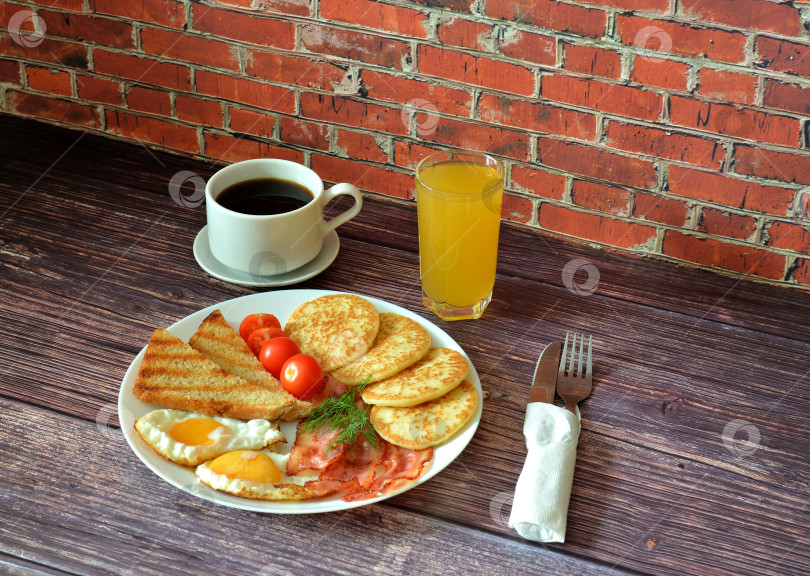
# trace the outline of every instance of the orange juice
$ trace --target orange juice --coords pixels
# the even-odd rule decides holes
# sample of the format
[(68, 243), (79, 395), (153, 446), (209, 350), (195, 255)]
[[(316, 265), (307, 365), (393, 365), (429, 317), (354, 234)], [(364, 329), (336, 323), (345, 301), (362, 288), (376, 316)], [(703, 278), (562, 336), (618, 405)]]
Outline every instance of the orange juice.
[(495, 159), (471, 154), (452, 155), (441, 153), (447, 160), (431, 157), (422, 162), (417, 170), (417, 199), (420, 259), (420, 273), (426, 306), (445, 319), (478, 318), (489, 302), (494, 284), (503, 186), (503, 170)]

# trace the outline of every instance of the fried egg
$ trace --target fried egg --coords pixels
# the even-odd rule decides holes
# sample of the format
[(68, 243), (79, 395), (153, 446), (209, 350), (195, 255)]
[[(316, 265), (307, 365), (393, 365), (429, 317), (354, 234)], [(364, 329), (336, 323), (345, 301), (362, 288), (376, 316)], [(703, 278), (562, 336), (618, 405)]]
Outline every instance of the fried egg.
[(300, 500), (316, 496), (315, 492), (304, 485), (307, 481), (317, 479), (318, 475), (313, 473), (289, 476), (285, 472), (289, 454), (285, 455), (268, 450), (239, 450), (224, 454), (197, 467), (196, 474), (201, 482), (215, 489), (242, 497), (267, 500)]
[(260, 450), (271, 444), (287, 441), (278, 426), (263, 419), (254, 419), (247, 422), (231, 418), (207, 416), (175, 409), (163, 409), (150, 412), (137, 420), (135, 426), (143, 440), (160, 455), (175, 463), (187, 466), (196, 466), (219, 455), (238, 450)]

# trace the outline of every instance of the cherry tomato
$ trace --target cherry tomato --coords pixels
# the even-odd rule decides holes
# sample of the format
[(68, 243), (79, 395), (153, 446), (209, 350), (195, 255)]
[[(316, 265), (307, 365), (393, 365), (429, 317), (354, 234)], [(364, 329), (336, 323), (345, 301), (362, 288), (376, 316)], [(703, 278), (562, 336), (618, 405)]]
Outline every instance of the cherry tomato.
[(259, 313), (246, 316), (241, 323), (239, 329), (240, 336), (246, 341), (252, 332), (260, 328), (269, 327), (281, 328), (279, 320), (274, 315), (265, 313)]
[(281, 372), (285, 362), (291, 357), (301, 353), (300, 349), (294, 341), (285, 337), (277, 337), (269, 340), (262, 345), (259, 353), (258, 358), (266, 370), (271, 373), (274, 377), (279, 378)]
[(272, 327), (268, 327), (264, 328), (260, 328), (252, 332), (247, 339), (247, 343), (255, 355), (258, 355), (263, 344), (270, 339), (277, 337), (286, 337), (286, 335), (280, 328)]
[(324, 372), (315, 358), (306, 354), (299, 354), (291, 357), (284, 363), (279, 380), (285, 390), (294, 396), (302, 400), (307, 400), (318, 394), (324, 386)]

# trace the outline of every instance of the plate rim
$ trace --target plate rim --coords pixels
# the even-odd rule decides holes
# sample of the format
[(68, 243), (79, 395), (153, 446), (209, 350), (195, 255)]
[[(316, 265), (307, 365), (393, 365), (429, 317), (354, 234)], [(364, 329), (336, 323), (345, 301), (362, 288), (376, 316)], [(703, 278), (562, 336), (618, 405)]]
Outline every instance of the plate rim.
[[(118, 413), (122, 431), (128, 445), (142, 463), (162, 480), (184, 492), (210, 502), (234, 508), (264, 513), (285, 514), (311, 514), (346, 510), (386, 500), (424, 483), (453, 463), (467, 447), (477, 431), (483, 411), (483, 394), (479, 376), (472, 362), (460, 345), (441, 328), (429, 320), (399, 305), (371, 296), (349, 292), (317, 289), (286, 289), (260, 292), (220, 301), (191, 313), (170, 325), (167, 329), (181, 338), (187, 324), (197, 321), (192, 333), (207, 315), (215, 310), (252, 300), (264, 300), (283, 293), (285, 298), (299, 298), (296, 306), (323, 295), (334, 294), (356, 295), (369, 300), (379, 311), (378, 304), (393, 310), (380, 310), (400, 313), (416, 321), (426, 328), (431, 336), (431, 346), (443, 346), (450, 347), (460, 352), (469, 363), (469, 372), (466, 378), (475, 386), (478, 396), (476, 410), (469, 422), (446, 442), (434, 448), (434, 453), (431, 465), (421, 477), (390, 493), (365, 500), (346, 502), (332, 496), (300, 501), (271, 501), (247, 499), (216, 491), (198, 482), (194, 473), (157, 455), (140, 437), (134, 426), (134, 421), (148, 410), (160, 408), (155, 405), (143, 403), (132, 395), (132, 388), (146, 349), (146, 345), (136, 354), (122, 379), (118, 400)], [(443, 457), (441, 463), (436, 466), (437, 452)], [(433, 333), (443, 341), (437, 343)]]
[[(335, 229), (324, 236), (322, 250), (309, 262), (294, 270), (276, 275), (260, 276), (254, 275), (255, 281), (228, 274), (229, 268), (217, 260), (207, 246), (207, 223), (198, 231), (192, 246), (192, 252), (199, 267), (208, 275), (221, 281), (243, 286), (258, 288), (280, 288), (296, 284), (312, 278), (325, 271), (336, 259), (340, 250), (340, 239)], [(209, 259), (225, 270), (221, 270), (209, 265)], [(317, 262), (317, 266), (307, 271), (306, 268)], [(285, 279), (280, 279), (288, 275), (292, 275)], [(233, 271), (238, 274), (243, 274), (238, 271)], [(317, 261), (323, 259), (322, 263)]]

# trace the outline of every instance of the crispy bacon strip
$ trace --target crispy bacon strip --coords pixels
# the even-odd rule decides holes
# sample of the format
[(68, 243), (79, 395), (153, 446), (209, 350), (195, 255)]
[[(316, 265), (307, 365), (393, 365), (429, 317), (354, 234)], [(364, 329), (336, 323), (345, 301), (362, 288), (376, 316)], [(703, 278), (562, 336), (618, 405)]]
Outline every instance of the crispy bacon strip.
[(303, 422), (299, 422), (297, 429), (295, 442), (292, 447), (286, 470), (287, 475), (295, 475), (306, 470), (321, 471), (340, 459), (347, 447), (343, 444), (335, 444), (330, 450), (328, 447), (332, 440), (338, 436), (339, 431), (323, 429), (312, 432), (302, 432), (302, 426)]
[(384, 441), (383, 445), (381, 461), (385, 469), (383, 473), (376, 476), (371, 484), (363, 491), (359, 491), (345, 495), (341, 498), (346, 501), (353, 501), (371, 498), (383, 495), (396, 489), (402, 485), (405, 480), (411, 480), (421, 477), (425, 464), (433, 458), (433, 449), (429, 448), (422, 450), (412, 450), (399, 447)]
[[(377, 468), (382, 460), (382, 450), (371, 445), (365, 438), (361, 437), (349, 449), (345, 451), (342, 457), (331, 464), (322, 472), (320, 479), (330, 479), (344, 481), (356, 480), (359, 488), (368, 489), (374, 480)], [(379, 438), (378, 443), (383, 441)]]
[(420, 477), (422, 473), (424, 465), (432, 459), (433, 455), (433, 448), (429, 448), (421, 450), (413, 450), (404, 448), (388, 443), (392, 452), (383, 457), (384, 464), (386, 465), (386, 475), (388, 479), (415, 479)]
[[(433, 456), (433, 449), (411, 450), (396, 446), (378, 437), (379, 447), (375, 448), (364, 438), (359, 438), (349, 449), (343, 444), (337, 444), (329, 450), (328, 445), (339, 435), (340, 431), (323, 428), (314, 432), (302, 433), (300, 422), (287, 466), (287, 475), (293, 475), (309, 470), (319, 472), (319, 477), (305, 484), (319, 496), (344, 492), (343, 501), (354, 501), (371, 498), (391, 492), (408, 482), (421, 476), (425, 465)], [(341, 395), (349, 388), (329, 374), (323, 389), (311, 402), (317, 406), (327, 398)], [(366, 408), (365, 404), (359, 396), (355, 400), (359, 408)]]
[(306, 487), (314, 491), (316, 497), (319, 497), (340, 492), (345, 492), (352, 493), (362, 489), (354, 478), (349, 481), (344, 481), (329, 479), (318, 478), (305, 483)]

